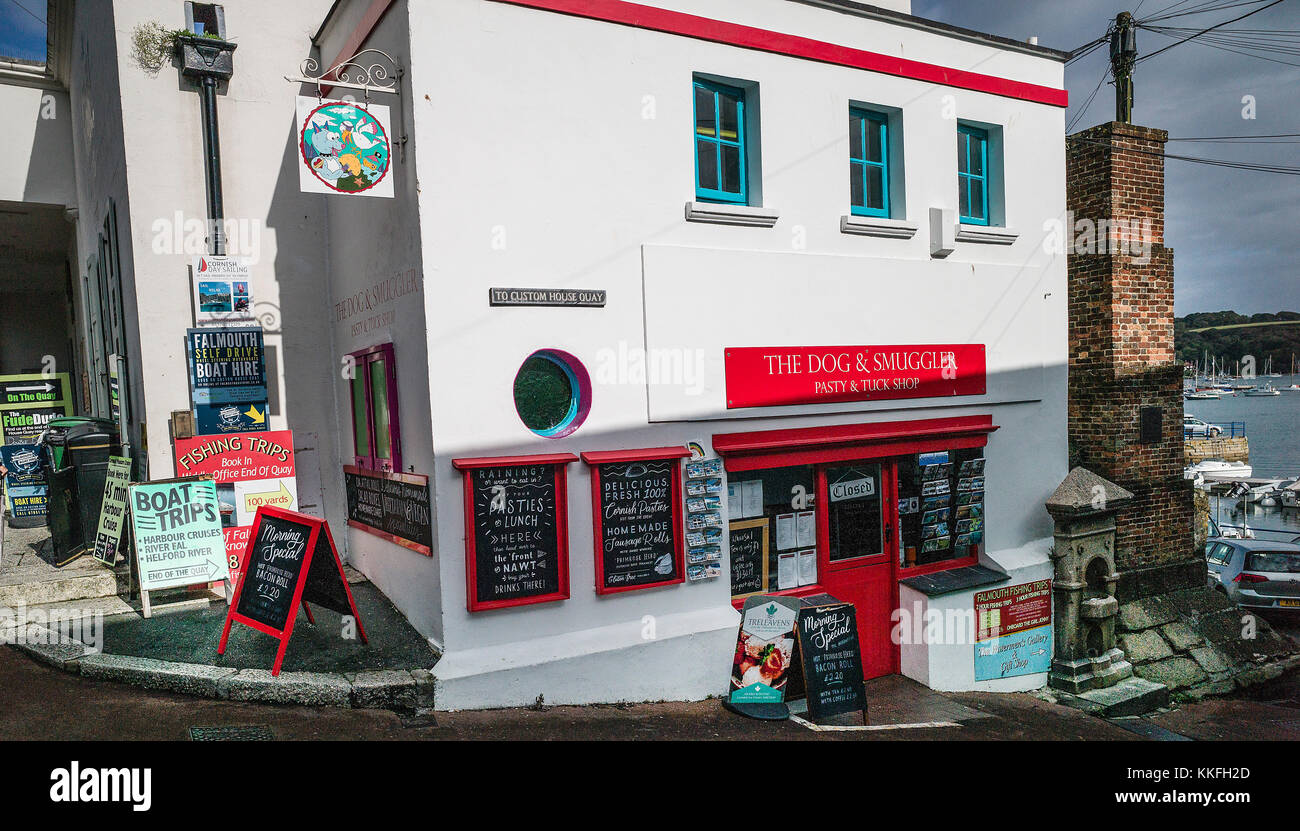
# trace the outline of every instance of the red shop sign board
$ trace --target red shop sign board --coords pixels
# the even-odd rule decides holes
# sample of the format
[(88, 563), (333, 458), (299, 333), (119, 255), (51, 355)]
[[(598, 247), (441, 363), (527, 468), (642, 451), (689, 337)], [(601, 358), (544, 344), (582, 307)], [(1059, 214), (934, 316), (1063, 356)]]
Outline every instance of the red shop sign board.
[(300, 512), (264, 506), (258, 508), (251, 528), (248, 546), (242, 558), (245, 565), (229, 608), (218, 648), (218, 655), (224, 654), (232, 624), (237, 621), (281, 641), (272, 668), (272, 676), (279, 674), (300, 607), (311, 624), (316, 624), (308, 602), (353, 617), (362, 644), (368, 642), (327, 521)]
[(941, 345), (737, 347), (724, 349), (727, 409), (974, 395), (986, 394), (986, 365), (984, 344), (949, 344)]
[(997, 637), (1004, 637), (1050, 624), (1052, 619), (1052, 604), (1051, 579), (974, 593), (974, 601), (977, 623), (977, 641)]

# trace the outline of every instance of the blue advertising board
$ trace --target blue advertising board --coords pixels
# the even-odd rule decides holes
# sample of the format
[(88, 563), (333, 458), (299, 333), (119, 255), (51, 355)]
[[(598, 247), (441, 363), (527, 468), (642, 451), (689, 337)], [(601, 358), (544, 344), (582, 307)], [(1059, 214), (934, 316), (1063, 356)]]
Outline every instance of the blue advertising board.
[(192, 404), (195, 410), (197, 432), (203, 435), (267, 430), (267, 405), (268, 401), (263, 334), (259, 327), (191, 329), (187, 331), (187, 351)]
[(38, 446), (30, 444), (11, 444), (0, 446), (0, 458), (8, 472), (5, 478), (5, 490), (8, 514), (15, 517), (44, 517), (47, 512), (47, 487), (42, 459)]

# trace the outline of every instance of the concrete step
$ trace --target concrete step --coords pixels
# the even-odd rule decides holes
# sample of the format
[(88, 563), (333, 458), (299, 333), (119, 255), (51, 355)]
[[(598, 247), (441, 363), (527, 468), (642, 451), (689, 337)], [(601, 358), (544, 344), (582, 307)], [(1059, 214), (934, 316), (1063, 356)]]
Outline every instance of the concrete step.
[(95, 598), (116, 596), (118, 592), (118, 579), (114, 573), (106, 568), (90, 572), (83, 571), (71, 573), (66, 576), (47, 577), (38, 581), (0, 585), (0, 606), (13, 608), (22, 603), (30, 606)]
[(1077, 694), (1057, 693), (1058, 702), (1104, 718), (1113, 718), (1142, 715), (1169, 706), (1169, 691), (1166, 686), (1137, 677), (1131, 677), (1112, 686)]

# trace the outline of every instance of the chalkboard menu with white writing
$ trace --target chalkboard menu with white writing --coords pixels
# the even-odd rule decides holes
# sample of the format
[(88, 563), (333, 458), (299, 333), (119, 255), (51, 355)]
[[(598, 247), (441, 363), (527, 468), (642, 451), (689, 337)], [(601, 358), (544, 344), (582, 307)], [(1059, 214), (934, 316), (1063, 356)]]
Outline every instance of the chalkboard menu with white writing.
[(595, 492), (597, 513), (598, 591), (609, 591), (679, 582), (683, 580), (679, 535), (680, 491), (675, 485), (679, 463), (674, 459), (607, 463), (598, 466)]
[(294, 602), (297, 584), (301, 576), (312, 528), (285, 518), (263, 515), (246, 554), (240, 597), (236, 611), (242, 616), (278, 631), (283, 631), (292, 615), (296, 613)]
[(861, 654), (854, 606), (850, 603), (835, 603), (830, 605), (806, 606), (800, 610), (796, 631), (803, 683), (806, 693), (809, 716), (815, 722), (839, 714), (866, 710)]
[(344, 473), (349, 525), (426, 555), (432, 554), (432, 531), (428, 477), (420, 475), (383, 473), (345, 466)]
[(557, 491), (557, 471), (563, 476), (563, 469), (551, 464), (514, 464), (470, 469), (467, 474), (472, 524), (472, 585), (471, 610), (567, 597), (566, 533), (561, 524), (564, 495)]
[(744, 596), (764, 591), (768, 588), (769, 523), (766, 517), (756, 519), (731, 522), (729, 526), (729, 541), (731, 572), (731, 593), (733, 597)]

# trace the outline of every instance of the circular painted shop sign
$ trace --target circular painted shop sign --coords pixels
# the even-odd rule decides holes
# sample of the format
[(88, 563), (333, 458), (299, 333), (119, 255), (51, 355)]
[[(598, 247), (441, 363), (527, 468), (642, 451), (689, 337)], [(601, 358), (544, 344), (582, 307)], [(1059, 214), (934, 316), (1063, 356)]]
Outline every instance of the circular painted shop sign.
[(328, 187), (341, 193), (359, 193), (374, 187), (387, 175), (390, 165), (390, 146), (387, 134), (379, 119), (365, 109), (349, 102), (331, 101), (316, 107), (303, 121), (300, 138), (301, 159), (313, 176)]

